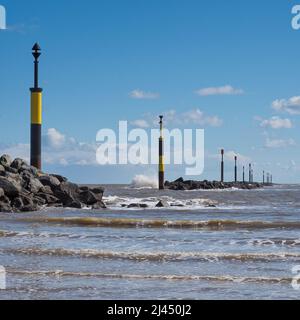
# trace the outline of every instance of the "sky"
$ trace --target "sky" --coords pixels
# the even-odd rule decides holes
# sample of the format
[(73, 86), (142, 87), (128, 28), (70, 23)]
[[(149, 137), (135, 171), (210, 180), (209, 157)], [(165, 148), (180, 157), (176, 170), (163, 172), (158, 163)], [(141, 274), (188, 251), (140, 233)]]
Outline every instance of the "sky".
[[(250, 1), (196, 0), (88, 0), (84, 1), (52, 0), (0, 0), (0, 4), (6, 8), (7, 29), (0, 32), (0, 153), (8, 153), (15, 157), (29, 158), (30, 122), (30, 89), (33, 81), (33, 69), (31, 47), (38, 41), (43, 51), (40, 60), (40, 84), (43, 88), (43, 169), (65, 175), (76, 182), (87, 183), (130, 183), (135, 176), (157, 177), (157, 165), (131, 165), (101, 166), (96, 163), (96, 134), (100, 129), (107, 128), (117, 130), (119, 121), (128, 121), (131, 128), (143, 128), (149, 130), (158, 126), (158, 115), (164, 114), (167, 128), (205, 129), (205, 168), (203, 174), (192, 179), (220, 179), (218, 151), (222, 148), (226, 150), (225, 164), (227, 181), (233, 179), (233, 158), (236, 153), (239, 158), (239, 176), (243, 165), (253, 162), (255, 179), (262, 180), (262, 170), (272, 173), (276, 183), (298, 183), (300, 179), (300, 88), (299, 73), (300, 31), (292, 28), (292, 8), (299, 2), (288, 0), (254, 0)], [(171, 181), (185, 174), (185, 166), (166, 166), (166, 178)]]

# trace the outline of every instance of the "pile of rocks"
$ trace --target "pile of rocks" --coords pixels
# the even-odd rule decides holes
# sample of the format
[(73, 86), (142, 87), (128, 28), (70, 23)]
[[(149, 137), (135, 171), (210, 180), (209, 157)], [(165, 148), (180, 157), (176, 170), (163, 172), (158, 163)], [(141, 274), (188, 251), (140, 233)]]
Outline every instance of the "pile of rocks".
[(206, 180), (202, 181), (198, 181), (188, 180), (186, 181), (182, 178), (180, 178), (173, 182), (168, 182), (168, 180), (165, 184), (165, 188), (167, 189), (174, 190), (203, 190), (224, 189), (228, 189), (233, 188), (249, 190), (261, 188), (265, 185), (257, 183), (237, 182), (230, 182), (208, 181)]
[(13, 160), (7, 155), (3, 155), (0, 159), (0, 212), (26, 212), (37, 211), (44, 207), (59, 207), (78, 208), (89, 207), (93, 209), (106, 208), (102, 200), (104, 191), (103, 187), (96, 187), (92, 188), (86, 187), (81, 187), (76, 184), (69, 182), (66, 178), (59, 175), (51, 174), (46, 174), (29, 165), (23, 159), (17, 159)]

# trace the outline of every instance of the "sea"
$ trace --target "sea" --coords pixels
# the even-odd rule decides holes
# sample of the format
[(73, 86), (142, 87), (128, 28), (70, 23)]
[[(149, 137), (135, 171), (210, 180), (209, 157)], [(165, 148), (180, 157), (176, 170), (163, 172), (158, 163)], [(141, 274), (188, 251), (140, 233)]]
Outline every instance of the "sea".
[[(152, 188), (123, 185), (107, 185), (104, 200), (107, 205), (106, 210), (44, 209), (36, 213), (0, 214), (0, 272), (0, 300), (118, 300), (129, 299), (148, 300), (181, 299), (194, 300), (213, 300), (300, 299), (300, 185), (278, 185), (250, 191), (238, 190), (158, 191)], [(146, 208), (126, 208), (130, 204), (147, 204)], [(155, 208), (160, 199), (169, 207)]]

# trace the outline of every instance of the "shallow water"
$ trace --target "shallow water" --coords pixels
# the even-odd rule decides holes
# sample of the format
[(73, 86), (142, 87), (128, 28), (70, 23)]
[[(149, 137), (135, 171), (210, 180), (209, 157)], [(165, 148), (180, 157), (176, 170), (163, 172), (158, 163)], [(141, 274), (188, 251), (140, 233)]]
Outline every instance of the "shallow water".
[[(300, 291), (294, 290), (291, 284), (294, 276), (291, 269), (300, 264), (300, 186), (289, 185), (249, 191), (228, 190), (224, 191), (199, 191), (185, 192), (167, 191), (161, 192), (150, 189), (133, 189), (127, 186), (107, 186), (105, 197), (109, 209), (101, 211), (49, 209), (37, 213), (15, 214), (0, 214), (0, 262), (7, 270), (7, 290), (0, 290), (0, 299), (300, 299)], [(129, 203), (141, 203), (149, 205), (147, 209), (128, 209), (121, 206)], [(158, 209), (154, 206), (161, 199), (167, 201), (172, 207)]]

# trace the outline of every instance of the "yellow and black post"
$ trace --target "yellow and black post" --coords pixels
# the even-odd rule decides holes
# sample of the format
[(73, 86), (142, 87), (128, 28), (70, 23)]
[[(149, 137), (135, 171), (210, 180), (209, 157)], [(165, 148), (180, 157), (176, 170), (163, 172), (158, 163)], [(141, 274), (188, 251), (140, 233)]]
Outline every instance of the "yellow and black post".
[(237, 174), (238, 176), (237, 171), (237, 157), (236, 155), (234, 159), (235, 161), (234, 175), (235, 177), (235, 182), (236, 184), (238, 179)]
[(32, 53), (35, 59), (34, 64), (34, 87), (30, 89), (31, 93), (31, 161), (31, 165), (35, 167), (41, 171), (42, 166), (41, 151), (41, 140), (42, 118), (42, 88), (39, 87), (39, 83), (38, 79), (39, 73), (38, 69), (39, 63), (38, 59), (41, 54), (41, 49), (37, 42), (32, 49)]
[(223, 184), (224, 180), (224, 154), (225, 152), (223, 148), (221, 151), (221, 181)]
[(160, 123), (159, 121), (160, 126), (160, 130), (159, 147), (159, 190), (164, 190), (165, 186), (164, 185), (165, 181), (165, 177), (164, 158), (164, 148), (163, 129), (163, 116), (160, 116)]

